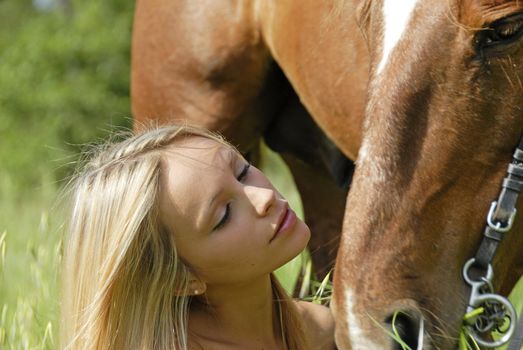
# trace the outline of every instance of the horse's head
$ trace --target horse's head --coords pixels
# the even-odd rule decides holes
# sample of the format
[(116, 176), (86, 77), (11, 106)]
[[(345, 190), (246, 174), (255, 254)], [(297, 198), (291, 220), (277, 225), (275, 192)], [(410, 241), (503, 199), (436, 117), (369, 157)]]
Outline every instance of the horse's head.
[[(369, 44), (371, 67), (364, 136), (348, 201), (342, 240), (337, 261), (333, 308), (337, 320), (336, 339), (340, 349), (391, 349), (398, 347), (385, 330), (389, 329), (394, 313), (401, 311), (396, 321), (404, 339), (412, 348), (417, 349), (421, 319), (424, 327), (424, 349), (456, 347), (458, 333), (467, 304), (469, 289), (462, 279), (462, 267), (478, 248), (490, 203), (496, 199), (511, 156), (523, 130), (523, 1), (509, 0), (378, 0), (361, 2), (361, 29)], [(523, 264), (523, 220), (517, 217), (514, 226), (504, 239), (494, 259), (495, 289), (505, 294), (520, 275)]]

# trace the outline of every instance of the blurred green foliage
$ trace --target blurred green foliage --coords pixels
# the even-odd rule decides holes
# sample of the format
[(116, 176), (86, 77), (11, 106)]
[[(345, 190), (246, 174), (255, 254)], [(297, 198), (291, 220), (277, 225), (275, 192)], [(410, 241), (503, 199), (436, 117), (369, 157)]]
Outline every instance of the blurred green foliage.
[(130, 126), (129, 83), (129, 61), (132, 17), (134, 2), (121, 0), (100, 0), (82, 1), (72, 0), (68, 11), (58, 8), (51, 12), (37, 12), (29, 0), (2, 0), (0, 4), (0, 198), (12, 198), (41, 187), (43, 183), (59, 181), (70, 171), (70, 165), (76, 158), (81, 144), (106, 136), (114, 126)]
[(0, 0), (0, 349), (57, 349), (58, 310), (59, 306), (59, 269), (62, 247), (62, 231), (63, 213), (54, 206), (61, 182), (71, 171), (83, 145), (104, 138), (116, 128), (131, 127), (129, 95), (129, 63), (132, 16), (135, 2), (124, 0), (54, 0), (61, 3), (70, 2), (67, 10), (58, 7), (49, 12), (38, 12), (33, 6), (31, 0)]

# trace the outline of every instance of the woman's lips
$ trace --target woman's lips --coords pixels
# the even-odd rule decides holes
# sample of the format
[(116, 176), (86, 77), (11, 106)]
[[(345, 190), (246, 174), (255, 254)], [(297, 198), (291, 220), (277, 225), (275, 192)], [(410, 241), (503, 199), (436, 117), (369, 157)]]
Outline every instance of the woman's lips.
[(295, 213), (292, 209), (287, 206), (285, 211), (282, 215), (283, 217), (280, 222), (279, 225), (276, 230), (270, 241), (270, 242), (274, 240), (279, 234), (286, 231), (292, 227), (293, 227), (296, 222), (297, 218)]

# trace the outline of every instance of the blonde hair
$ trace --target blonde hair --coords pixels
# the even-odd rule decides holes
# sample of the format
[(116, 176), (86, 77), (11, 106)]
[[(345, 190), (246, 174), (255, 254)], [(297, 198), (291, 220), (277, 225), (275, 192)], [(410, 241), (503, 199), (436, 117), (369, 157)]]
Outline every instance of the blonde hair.
[[(64, 261), (63, 296), (61, 333), (64, 348), (85, 350), (104, 349), (187, 349), (187, 325), (190, 297), (186, 296), (188, 287), (189, 270), (177, 256), (173, 235), (168, 233), (159, 218), (159, 182), (162, 151), (173, 143), (175, 139), (185, 136), (202, 136), (232, 147), (221, 136), (199, 128), (184, 125), (159, 128), (131, 137), (120, 143), (107, 144), (100, 148), (71, 183), (72, 211), (68, 227), (69, 234)], [(276, 281), (272, 278), (288, 346), (292, 350), (304, 349), (304, 339), (294, 303), (284, 302), (291, 300)]]

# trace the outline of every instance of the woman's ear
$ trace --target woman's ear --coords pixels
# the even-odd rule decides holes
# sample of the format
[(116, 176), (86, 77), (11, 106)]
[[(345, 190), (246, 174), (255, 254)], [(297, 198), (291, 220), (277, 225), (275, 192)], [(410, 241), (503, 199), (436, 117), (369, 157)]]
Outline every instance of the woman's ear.
[(206, 283), (194, 276), (191, 276), (191, 278), (189, 281), (188, 289), (187, 294), (190, 295), (200, 295), (205, 293), (206, 289)]
[(185, 296), (200, 295), (205, 293), (206, 289), (206, 283), (201, 280), (196, 276), (193, 273), (189, 272), (189, 282), (187, 288), (187, 290), (176, 290), (175, 293), (178, 296)]

